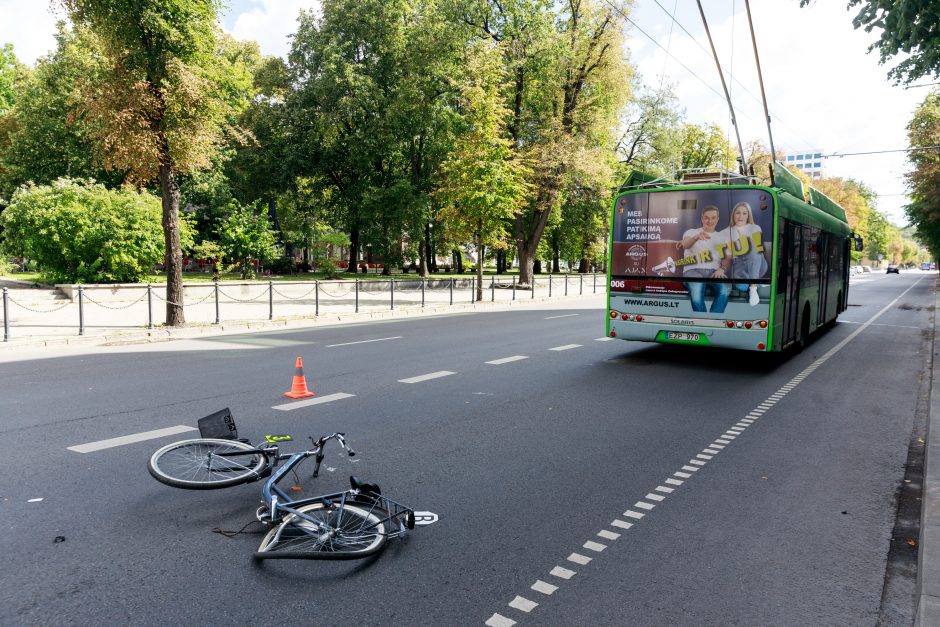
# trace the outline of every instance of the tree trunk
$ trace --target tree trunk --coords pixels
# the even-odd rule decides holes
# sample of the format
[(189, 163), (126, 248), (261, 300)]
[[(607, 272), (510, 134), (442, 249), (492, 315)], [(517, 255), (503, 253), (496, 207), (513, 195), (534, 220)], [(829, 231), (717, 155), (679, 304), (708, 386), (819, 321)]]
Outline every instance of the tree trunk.
[(427, 222), (425, 225), (425, 235), (424, 239), (425, 255), (427, 263), (427, 270), (430, 272), (437, 272), (437, 267), (436, 258), (434, 254), (434, 248), (432, 238), (431, 223)]
[(165, 161), (159, 168), (159, 177), (161, 188), (163, 216), (162, 221), (165, 238), (166, 255), (164, 264), (167, 277), (166, 307), (166, 325), (171, 328), (185, 325), (182, 283), (182, 257), (180, 239), (179, 211), (180, 191), (177, 177), (169, 164), (169, 158), (167, 154)]
[(358, 255), (360, 243), (360, 235), (358, 229), (352, 229), (350, 233), (350, 240), (349, 263), (347, 271), (353, 273), (358, 273)]
[(586, 257), (582, 257), (580, 261), (578, 272), (582, 274), (585, 274), (589, 272), (589, 259)]
[[(535, 258), (532, 263), (533, 274), (542, 274), (542, 267), (541, 260)], [(521, 268), (521, 262), (520, 265)]]

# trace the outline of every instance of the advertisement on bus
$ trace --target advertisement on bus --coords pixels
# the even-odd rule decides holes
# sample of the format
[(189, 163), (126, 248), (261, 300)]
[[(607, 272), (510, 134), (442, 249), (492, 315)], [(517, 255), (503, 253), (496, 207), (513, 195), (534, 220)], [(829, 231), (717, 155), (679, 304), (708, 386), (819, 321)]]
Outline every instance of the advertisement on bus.
[(690, 324), (689, 320), (710, 321), (732, 319), (768, 319), (769, 312), (773, 232), (773, 197), (768, 191), (757, 189), (711, 189), (624, 194), (616, 199), (613, 218), (613, 240), (611, 248), (611, 310), (684, 319), (680, 324)]

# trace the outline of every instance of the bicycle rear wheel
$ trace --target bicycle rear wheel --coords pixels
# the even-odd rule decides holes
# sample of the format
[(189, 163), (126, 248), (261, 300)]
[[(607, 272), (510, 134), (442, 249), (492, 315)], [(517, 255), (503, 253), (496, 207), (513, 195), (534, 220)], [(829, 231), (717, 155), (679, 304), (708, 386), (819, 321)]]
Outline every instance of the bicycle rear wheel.
[(271, 469), (266, 456), (249, 444), (233, 440), (213, 439), (193, 439), (170, 444), (156, 451), (148, 461), (148, 470), (155, 479), (170, 486), (188, 489), (211, 489), (228, 487), (258, 479)]
[(259, 559), (330, 559), (335, 560), (358, 559), (373, 555), (383, 548), (387, 540), (386, 524), (379, 515), (364, 508), (360, 505), (347, 503), (341, 510), (336, 503), (329, 507), (320, 502), (296, 509), (315, 521), (311, 522), (294, 514), (289, 514), (282, 523), (267, 533), (254, 556)]

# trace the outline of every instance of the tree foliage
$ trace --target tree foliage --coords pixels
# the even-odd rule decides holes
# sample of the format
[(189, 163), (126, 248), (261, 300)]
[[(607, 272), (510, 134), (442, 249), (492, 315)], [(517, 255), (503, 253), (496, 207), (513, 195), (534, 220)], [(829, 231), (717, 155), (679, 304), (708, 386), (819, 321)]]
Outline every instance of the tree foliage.
[(268, 218), (267, 208), (258, 204), (244, 205), (231, 201), (226, 214), (220, 221), (217, 228), (218, 243), (226, 259), (239, 267), (243, 279), (253, 278), (255, 274), (254, 263), (269, 260), (276, 255), (274, 234)]
[[(869, 52), (878, 48), (882, 64), (898, 56), (902, 57), (901, 61), (889, 71), (888, 76), (897, 82), (909, 84), (922, 77), (940, 77), (940, 6), (938, 0), (848, 0), (847, 9), (858, 8), (852, 22), (856, 29), (862, 28), (869, 33), (876, 29), (880, 32), (878, 40), (870, 46)], [(809, 4), (811, 0), (800, 0), (801, 7)]]
[(940, 145), (940, 90), (934, 89), (916, 109), (910, 122), (907, 126), (909, 145), (912, 150), (908, 156), (913, 168), (906, 176), (911, 191), (910, 196), (911, 202), (906, 208), (906, 212), (911, 222), (916, 228), (917, 235), (927, 246), (935, 259), (940, 257), (940, 151), (934, 147)]
[[(91, 181), (60, 179), (49, 185), (24, 185), (14, 194), (9, 205), (0, 216), (4, 250), (13, 255), (26, 257), (37, 262), (41, 269), (52, 282), (136, 282), (149, 275), (154, 264), (162, 260), (164, 254), (161, 225), (160, 200), (148, 192), (138, 192), (131, 189), (110, 190)], [(190, 243), (189, 231), (184, 222), (183, 242)]]

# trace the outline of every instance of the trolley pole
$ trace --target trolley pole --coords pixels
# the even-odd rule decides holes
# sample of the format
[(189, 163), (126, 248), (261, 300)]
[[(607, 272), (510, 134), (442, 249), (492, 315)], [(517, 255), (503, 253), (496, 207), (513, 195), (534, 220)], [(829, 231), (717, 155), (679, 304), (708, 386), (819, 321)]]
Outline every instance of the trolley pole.
[(153, 329), (153, 323), (152, 300), (152, 286), (149, 282), (147, 285), (148, 318), (148, 329)]
[(219, 298), (219, 288), (218, 281), (214, 281), (214, 289), (215, 311), (215, 324), (220, 324)]
[(4, 315), (4, 342), (7, 342), (9, 339), (9, 331), (8, 300), (8, 288), (4, 287), (2, 289), (3, 317)]
[(83, 293), (83, 288), (80, 284), (78, 287), (79, 307), (79, 334), (80, 336), (84, 335), (84, 326), (83, 303), (84, 298)]
[(273, 320), (273, 282), (269, 280), (269, 320)]

